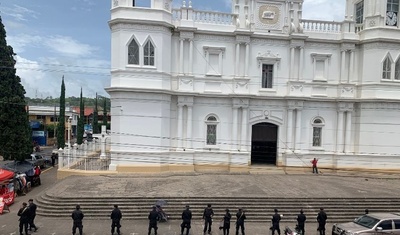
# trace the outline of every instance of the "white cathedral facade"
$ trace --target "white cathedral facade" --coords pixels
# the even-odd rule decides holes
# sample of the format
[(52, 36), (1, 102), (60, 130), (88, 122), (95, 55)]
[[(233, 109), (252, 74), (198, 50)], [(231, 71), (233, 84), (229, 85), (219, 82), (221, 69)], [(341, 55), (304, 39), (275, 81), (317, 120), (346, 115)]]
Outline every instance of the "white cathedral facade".
[(341, 22), (324, 21), (302, 18), (303, 0), (232, 0), (232, 13), (205, 11), (194, 9), (190, 0), (183, 1), (180, 8), (172, 9), (172, 0), (151, 0), (151, 7), (137, 7), (133, 0), (112, 0), (110, 21), (112, 52), (111, 84), (107, 91), (111, 97), (111, 169), (120, 172), (209, 171), (246, 172), (253, 166), (271, 165), (294, 167), (309, 167), (311, 158), (319, 158), (319, 167), (334, 169), (359, 169), (396, 171), (400, 166), (400, 45), (399, 0), (347, 0), (345, 19)]

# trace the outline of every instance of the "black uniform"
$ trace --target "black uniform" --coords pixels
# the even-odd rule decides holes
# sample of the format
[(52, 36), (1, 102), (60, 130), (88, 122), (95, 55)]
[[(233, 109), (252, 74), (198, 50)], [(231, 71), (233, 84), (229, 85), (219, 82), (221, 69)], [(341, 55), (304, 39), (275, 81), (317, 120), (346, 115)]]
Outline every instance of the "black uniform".
[(212, 220), (212, 218), (214, 214), (213, 209), (212, 210), (211, 205), (208, 205), (208, 207), (204, 209), (203, 215), (204, 223), (204, 228), (203, 233), (205, 234), (208, 229), (208, 234), (212, 233), (211, 232)]
[(321, 208), (319, 213), (318, 214), (317, 218), (318, 224), (318, 230), (320, 233), (320, 235), (325, 235), (325, 226), (327, 218), (327, 216), (323, 209), (324, 208)]
[(34, 225), (34, 220), (36, 216), (37, 205), (31, 201), (29, 203), (28, 209), (29, 207), (29, 229), (31, 232), (33, 227), (35, 232), (37, 231), (37, 228), (35, 224)]
[(300, 213), (297, 218), (298, 226), (300, 234), (300, 235), (304, 235), (305, 233), (305, 225), (306, 217), (303, 213), (303, 211), (300, 211)]
[(236, 215), (237, 220), (236, 221), (236, 235), (238, 235), (239, 231), (239, 228), (241, 228), (242, 235), (245, 235), (245, 230), (244, 221), (246, 218), (246, 216), (242, 209), (239, 209), (239, 210)]
[(153, 227), (155, 234), (156, 235), (157, 235), (157, 231), (158, 227), (157, 226), (157, 222), (159, 219), (159, 214), (156, 210), (156, 208), (157, 207), (153, 206), (153, 210), (150, 212), (148, 217), (149, 221), (148, 234), (149, 235), (151, 234), (151, 230)]
[(192, 212), (189, 209), (189, 207), (185, 207), (187, 208), (182, 212), (182, 219), (183, 221), (181, 225), (181, 235), (183, 235), (184, 229), (185, 227), (186, 229), (186, 235), (189, 235), (189, 231), (191, 227)]
[(229, 210), (226, 210), (226, 212), (223, 219), (223, 234), (225, 235), (229, 235), (230, 226), (231, 214), (230, 215)]
[(274, 215), (272, 217), (272, 235), (274, 235), (275, 231), (277, 231), (278, 235), (282, 234), (280, 232), (280, 227), (279, 222), (280, 224), (281, 217), (278, 213), (277, 210)]
[(54, 153), (52, 153), (51, 158), (53, 168), (55, 166), (56, 154)]
[(18, 214), (19, 217), (20, 215), (19, 223), (19, 227), (20, 235), (23, 235), (23, 230), (24, 230), (26, 235), (28, 235), (28, 231), (29, 215), (29, 209), (26, 204), (27, 203), (23, 203), (23, 207), (19, 209)]
[(75, 235), (76, 231), (77, 227), (79, 231), (79, 233), (81, 235), (83, 234), (83, 225), (82, 221), (84, 217), (84, 215), (80, 209), (79, 205), (78, 207), (77, 205), (76, 210), (74, 210), (71, 216), (73, 220), (73, 223), (72, 234)]
[(122, 217), (122, 214), (120, 210), (117, 206), (114, 206), (114, 208), (112, 212), (110, 217), (112, 221), (111, 228), (111, 233), (114, 234), (115, 228), (117, 228), (116, 230), (118, 235), (120, 235), (120, 230), (121, 224), (120, 226), (120, 221)]

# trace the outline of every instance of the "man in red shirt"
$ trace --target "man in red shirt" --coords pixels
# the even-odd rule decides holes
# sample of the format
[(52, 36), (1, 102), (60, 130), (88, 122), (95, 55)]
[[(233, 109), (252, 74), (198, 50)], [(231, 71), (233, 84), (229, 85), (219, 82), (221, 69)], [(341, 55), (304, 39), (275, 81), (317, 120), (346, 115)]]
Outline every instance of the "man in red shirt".
[(318, 170), (317, 165), (318, 160), (319, 159), (315, 158), (309, 162), (313, 163), (312, 164), (313, 172), (314, 173), (318, 174)]

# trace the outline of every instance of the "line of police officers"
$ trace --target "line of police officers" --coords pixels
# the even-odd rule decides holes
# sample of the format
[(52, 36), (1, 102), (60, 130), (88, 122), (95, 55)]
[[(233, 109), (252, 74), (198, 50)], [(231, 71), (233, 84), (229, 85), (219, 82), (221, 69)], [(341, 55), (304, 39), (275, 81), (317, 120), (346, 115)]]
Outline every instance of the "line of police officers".
[[(24, 201), (18, 213), (20, 223), (19, 226), (20, 235), (23, 235), (23, 230), (25, 230), (25, 235), (28, 235), (28, 230), (32, 231), (33, 228), (35, 232), (39, 229), (35, 226), (34, 222), (37, 206), (33, 203), (33, 199), (29, 199), (29, 206)], [(83, 235), (83, 224), (82, 222), (84, 215), (80, 209), (80, 205), (77, 205), (71, 216), (73, 220), (72, 234), (75, 235), (77, 228), (80, 235)], [(121, 226), (120, 222), (122, 218), (122, 214), (117, 204), (115, 205), (110, 217), (112, 221), (111, 228), (111, 234), (114, 235), (115, 230), (119, 235), (121, 234), (120, 230)], [(211, 234), (211, 229), (214, 213), (210, 203), (203, 211), (204, 228), (203, 233)], [(181, 235), (183, 235), (186, 228), (186, 235), (188, 235), (191, 228), (192, 213), (188, 204), (182, 214)], [(148, 235), (150, 235), (153, 228), (154, 234), (157, 235), (157, 229), (158, 231), (157, 223), (160, 218), (159, 211), (158, 213), (157, 209), (154, 205), (148, 216), (149, 223), (148, 230)], [(244, 223), (246, 216), (243, 210), (239, 208), (236, 214), (236, 235), (239, 235), (239, 229), (242, 235), (245, 235), (245, 228)], [(274, 209), (274, 214), (272, 217), (270, 230), (272, 230), (272, 235), (275, 235), (275, 231), (280, 235), (281, 233), (280, 226), (280, 222), (282, 215), (279, 214), (277, 209)], [(227, 208), (220, 224), (219, 229), (222, 230), (224, 235), (229, 235), (231, 216), (229, 209)], [(319, 235), (325, 235), (325, 227), (327, 216), (322, 207), (317, 217)], [(300, 213), (297, 217), (297, 230), (301, 235), (305, 235), (305, 225), (306, 217), (301, 209)]]

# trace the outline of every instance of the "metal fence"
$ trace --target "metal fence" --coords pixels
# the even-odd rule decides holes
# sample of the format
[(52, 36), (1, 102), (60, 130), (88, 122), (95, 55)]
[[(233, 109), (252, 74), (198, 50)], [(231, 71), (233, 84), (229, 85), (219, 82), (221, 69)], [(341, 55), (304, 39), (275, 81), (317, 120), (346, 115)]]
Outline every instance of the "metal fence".
[[(60, 149), (58, 163), (59, 169), (70, 169), (86, 171), (103, 171), (109, 170), (109, 166), (111, 162), (111, 156), (109, 152), (101, 153), (101, 141), (97, 139), (94, 139), (93, 142), (88, 142), (81, 145), (74, 145), (70, 148), (66, 147), (64, 150)], [(105, 142), (106, 148), (104, 149), (109, 149), (109, 142)]]

